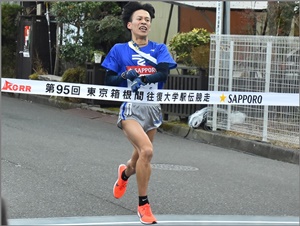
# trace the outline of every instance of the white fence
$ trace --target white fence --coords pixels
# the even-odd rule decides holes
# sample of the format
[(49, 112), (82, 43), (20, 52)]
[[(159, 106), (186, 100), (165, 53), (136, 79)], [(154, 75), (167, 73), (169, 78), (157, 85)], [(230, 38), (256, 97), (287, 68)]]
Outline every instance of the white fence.
[[(264, 92), (289, 93), (299, 93), (300, 61), (300, 37), (243, 36), (239, 35), (211, 35), (210, 63), (209, 76), (209, 90), (216, 91)], [(212, 112), (208, 114), (207, 120), (208, 125), (214, 130), (219, 129), (227, 130), (249, 135), (263, 141), (278, 141), (294, 145), (299, 148), (299, 136), (300, 114), (299, 107), (278, 106), (215, 105)], [(235, 119), (240, 116), (240, 120)]]

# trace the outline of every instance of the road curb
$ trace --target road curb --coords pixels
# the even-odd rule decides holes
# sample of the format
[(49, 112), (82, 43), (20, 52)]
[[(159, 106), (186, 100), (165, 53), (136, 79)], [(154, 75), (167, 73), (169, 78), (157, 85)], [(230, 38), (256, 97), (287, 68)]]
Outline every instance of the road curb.
[(221, 147), (243, 152), (260, 156), (272, 159), (281, 161), (295, 164), (299, 164), (299, 151), (282, 147), (276, 146), (271, 144), (258, 141), (245, 139), (246, 138), (228, 136), (218, 131), (214, 132), (207, 131), (199, 129), (193, 129), (188, 127), (184, 127), (177, 125), (173, 125), (170, 123), (165, 122), (161, 127), (164, 131), (184, 137), (188, 139), (197, 140), (201, 142)]
[[(199, 129), (194, 129), (187, 126), (175, 125), (169, 122), (163, 122), (160, 128), (165, 132), (178, 136), (193, 140), (197, 140), (201, 142), (221, 147), (243, 152), (260, 156), (276, 160), (295, 164), (299, 164), (299, 151), (282, 147), (272, 145), (272, 144), (253, 140), (249, 140), (244, 138), (238, 137), (234, 137), (223, 134), (219, 131), (212, 132)], [(107, 114), (113, 114), (117, 115), (118, 112), (109, 110), (104, 108), (94, 106), (90, 106), (84, 103), (72, 103), (53, 97), (43, 96), (24, 94), (12, 94), (6, 93), (6, 95), (24, 100), (33, 102), (41, 104), (49, 105), (55, 107), (66, 109), (75, 108), (83, 108)]]

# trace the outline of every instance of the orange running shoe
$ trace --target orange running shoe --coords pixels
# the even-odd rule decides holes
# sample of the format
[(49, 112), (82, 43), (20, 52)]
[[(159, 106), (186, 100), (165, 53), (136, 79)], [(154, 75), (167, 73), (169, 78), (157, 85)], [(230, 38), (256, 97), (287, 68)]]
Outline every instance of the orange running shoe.
[(121, 177), (122, 173), (127, 167), (126, 165), (122, 164), (120, 166), (119, 164), (118, 171), (118, 178), (114, 185), (113, 189), (113, 193), (114, 197), (118, 199), (122, 197), (125, 193), (126, 192), (126, 188), (128, 181), (124, 181)]
[(140, 219), (140, 222), (144, 224), (156, 224), (157, 222), (157, 221), (153, 214), (151, 210), (150, 204), (146, 204), (142, 206), (138, 206), (137, 213)]

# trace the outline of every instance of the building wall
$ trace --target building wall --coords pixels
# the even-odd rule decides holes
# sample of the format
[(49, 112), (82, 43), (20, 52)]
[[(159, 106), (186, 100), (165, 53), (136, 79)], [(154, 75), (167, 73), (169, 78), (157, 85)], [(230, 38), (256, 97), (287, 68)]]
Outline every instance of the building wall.
[[(195, 7), (174, 5), (167, 38), (167, 44), (172, 37), (179, 32), (186, 32), (190, 31), (194, 28), (204, 28), (211, 32), (215, 32), (216, 12), (216, 8), (206, 8), (196, 9)], [(152, 30), (149, 36), (151, 40), (162, 43), (164, 42), (171, 5), (172, 4), (160, 1), (146, 1), (142, 3), (149, 3), (153, 5), (156, 11), (155, 16), (156, 16), (152, 23)], [(253, 27), (254, 22), (253, 17), (253, 10), (247, 10), (231, 9), (230, 22), (230, 28), (231, 34), (245, 34), (252, 35), (254, 34)], [(258, 19), (256, 22), (256, 33), (257, 35), (261, 34), (263, 26), (263, 19)], [(256, 11), (255, 14), (259, 14), (258, 18), (264, 18), (266, 13), (262, 12)]]
[[(216, 12), (215, 8), (208, 8), (196, 9), (195, 7), (174, 5), (167, 39), (167, 44), (172, 37), (179, 32), (186, 32), (190, 31), (194, 28), (204, 28), (211, 32), (215, 32)], [(153, 5), (156, 11), (155, 16), (156, 16), (152, 23), (152, 30), (149, 36), (150, 40), (157, 41), (155, 42), (163, 43), (165, 37), (171, 4), (166, 2), (158, 1), (146, 1), (142, 3), (149, 3)], [(230, 28), (231, 34), (243, 34), (252, 35), (254, 34), (253, 27), (254, 22), (253, 17), (253, 10), (247, 10), (231, 9), (230, 22)], [(256, 34), (260, 35), (264, 26), (263, 22), (266, 12), (256, 11), (255, 13), (259, 19), (256, 22)]]
[[(215, 32), (216, 14), (216, 8), (210, 8), (196, 9), (192, 7), (180, 6), (179, 9), (179, 14), (180, 18), (179, 23), (179, 32), (186, 32), (190, 31), (194, 28), (204, 28), (211, 32)], [(241, 10), (231, 9), (230, 18), (230, 30), (231, 34), (238, 34), (253, 35), (253, 27), (254, 23), (253, 16), (253, 10)], [(261, 21), (257, 21), (257, 28), (261, 28)], [(262, 12), (254, 12), (257, 14), (262, 14)]]

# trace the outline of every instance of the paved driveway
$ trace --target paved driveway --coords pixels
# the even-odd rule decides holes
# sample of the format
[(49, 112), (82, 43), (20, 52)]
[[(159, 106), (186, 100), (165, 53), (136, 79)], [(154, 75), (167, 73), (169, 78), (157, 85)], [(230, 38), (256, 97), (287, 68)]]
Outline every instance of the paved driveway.
[[(10, 224), (46, 224), (50, 220), (54, 224), (107, 225), (132, 225), (139, 224), (136, 214), (137, 194), (135, 178), (131, 178), (127, 193), (120, 201), (112, 198), (112, 186), (116, 178), (116, 172), (118, 164), (126, 162), (132, 150), (131, 146), (122, 133), (115, 125), (115, 116), (92, 112), (81, 109), (63, 110), (2, 96), (1, 110), (2, 118), (1, 160), (2, 166), (2, 195), (7, 201)], [(250, 225), (250, 221), (259, 225), (294, 225), (298, 223), (299, 203), (299, 166), (201, 143), (166, 134), (158, 133), (154, 144), (155, 154), (152, 162), (153, 168), (149, 191), (150, 202), (160, 224), (167, 225)]]

